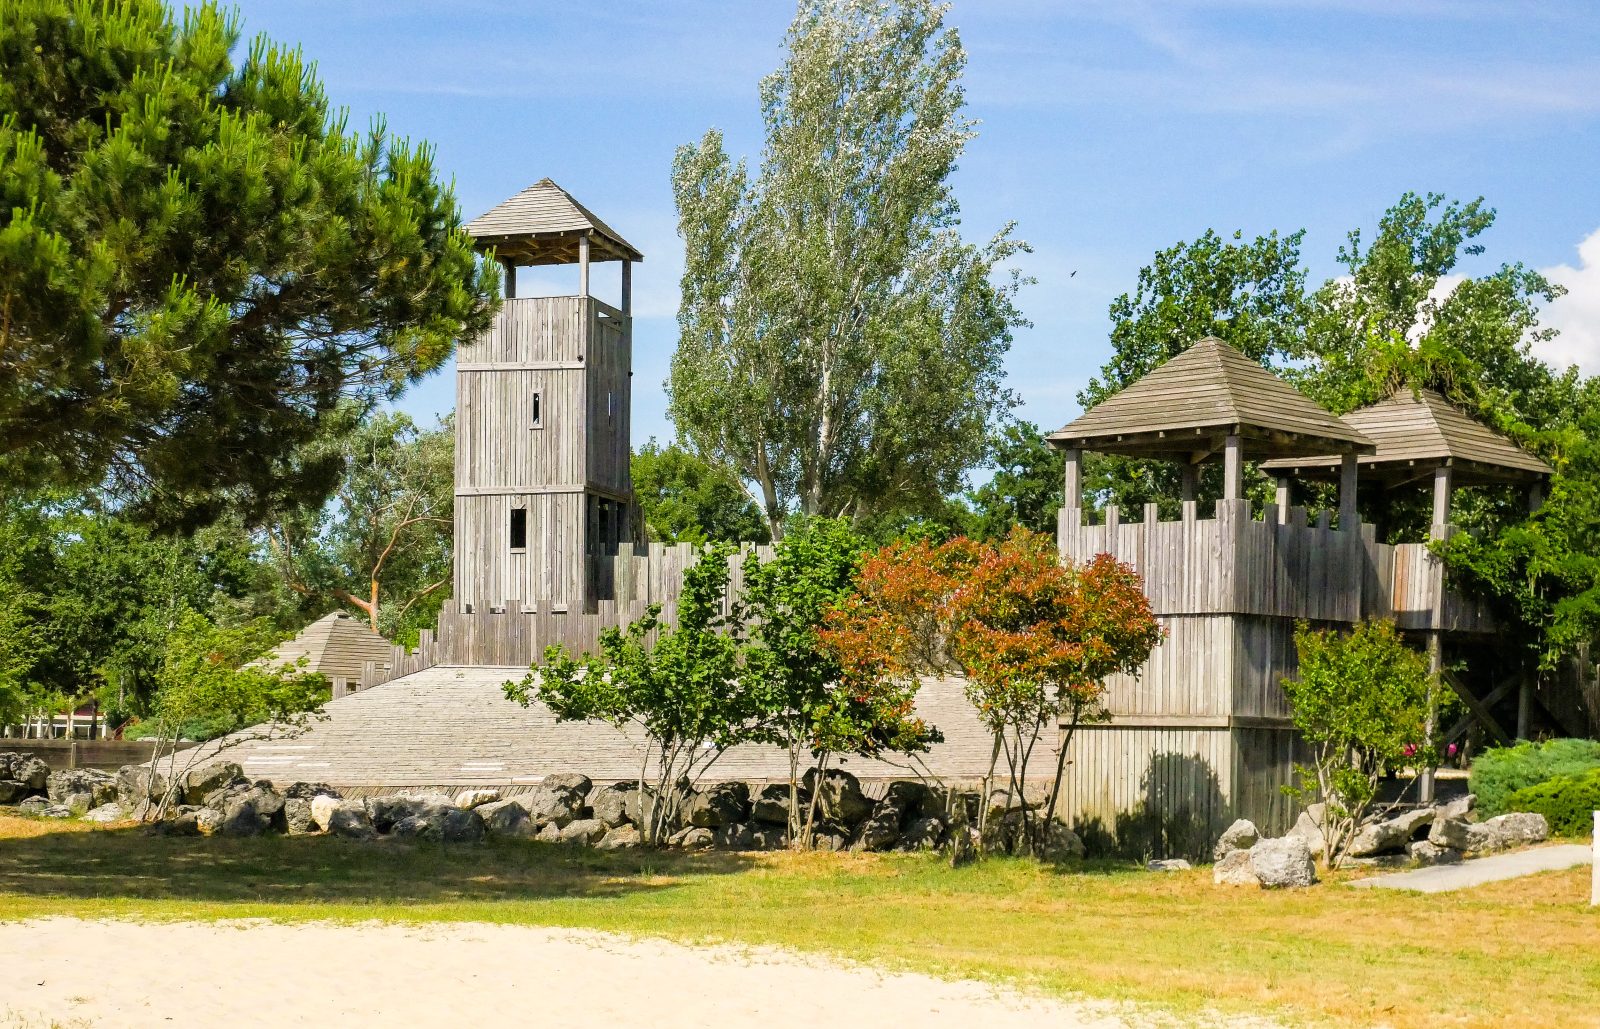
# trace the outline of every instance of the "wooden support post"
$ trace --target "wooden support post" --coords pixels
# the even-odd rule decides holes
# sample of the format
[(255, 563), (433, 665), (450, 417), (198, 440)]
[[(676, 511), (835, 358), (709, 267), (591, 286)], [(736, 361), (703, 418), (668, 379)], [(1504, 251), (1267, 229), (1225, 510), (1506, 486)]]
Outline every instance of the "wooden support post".
[(1224, 487), (1223, 500), (1241, 500), (1243, 491), (1242, 441), (1238, 435), (1231, 435), (1226, 438), (1224, 457)]
[(1339, 527), (1341, 531), (1355, 531), (1359, 523), (1357, 504), (1358, 458), (1353, 452), (1342, 455), (1339, 494)]
[[(1430, 677), (1427, 688), (1426, 709), (1424, 732), (1424, 750), (1431, 752), (1437, 735), (1438, 700), (1437, 693), (1443, 668), (1441, 634), (1437, 631), (1429, 631), (1427, 638), (1427, 653)], [(1423, 771), (1419, 788), (1419, 802), (1426, 805), (1433, 803), (1435, 796), (1435, 777), (1433, 768), (1428, 768)]]
[(579, 269), (579, 296), (586, 297), (590, 296), (589, 281), (590, 251), (590, 243), (588, 235), (584, 234), (578, 239)]
[(1527, 496), (1528, 513), (1535, 513), (1542, 508), (1544, 500), (1544, 482), (1536, 481), (1529, 488)]
[(503, 293), (505, 299), (514, 299), (516, 295), (516, 267), (510, 259), (501, 258), (500, 262), (503, 273)]
[(1198, 487), (1198, 466), (1186, 462), (1182, 468), (1182, 485), (1181, 500), (1186, 503), (1195, 503)]
[(621, 291), (620, 310), (624, 318), (631, 317), (632, 295), (632, 264), (630, 260), (624, 259), (621, 264)]
[(1435, 470), (1433, 479), (1432, 516), (1433, 529), (1431, 534), (1436, 538), (1441, 538), (1445, 527), (1449, 522), (1453, 489), (1453, 469), (1448, 465), (1442, 465)]
[(1279, 523), (1287, 523), (1291, 497), (1289, 477), (1281, 476), (1276, 479), (1275, 502), (1277, 509), (1277, 519)]
[(1065, 452), (1064, 505), (1067, 509), (1082, 510), (1082, 451), (1078, 449), (1070, 449)]
[(1529, 739), (1532, 695), (1532, 683), (1525, 678), (1519, 687), (1518, 697), (1516, 729), (1515, 735), (1518, 740), (1524, 740)]

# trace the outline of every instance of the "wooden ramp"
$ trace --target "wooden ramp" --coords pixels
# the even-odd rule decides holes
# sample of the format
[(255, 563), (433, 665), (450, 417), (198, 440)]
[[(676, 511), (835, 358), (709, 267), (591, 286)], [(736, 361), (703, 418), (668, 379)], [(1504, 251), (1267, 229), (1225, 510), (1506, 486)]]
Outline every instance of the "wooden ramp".
[[(295, 738), (245, 743), (228, 751), (227, 758), (241, 763), (247, 775), (279, 782), (314, 781), (360, 791), (444, 787), (493, 786), (514, 791), (535, 786), (546, 775), (559, 771), (578, 770), (601, 782), (638, 778), (642, 751), (639, 739), (601, 723), (559, 722), (548, 709), (536, 704), (525, 709), (504, 697), (503, 684), (526, 673), (525, 667), (437, 666), (329, 702), (326, 717)], [(974, 782), (988, 773), (993, 740), (979, 722), (956, 679), (938, 679), (925, 684), (918, 705), (923, 715), (943, 730), (947, 740), (922, 757), (930, 771), (950, 782)], [(777, 748), (748, 746), (731, 750), (708, 772), (708, 779), (788, 780), (787, 756)], [(842, 766), (867, 781), (915, 777), (910, 766), (851, 758)], [(1053, 749), (1043, 741), (1033, 760), (1041, 775), (1053, 770)]]

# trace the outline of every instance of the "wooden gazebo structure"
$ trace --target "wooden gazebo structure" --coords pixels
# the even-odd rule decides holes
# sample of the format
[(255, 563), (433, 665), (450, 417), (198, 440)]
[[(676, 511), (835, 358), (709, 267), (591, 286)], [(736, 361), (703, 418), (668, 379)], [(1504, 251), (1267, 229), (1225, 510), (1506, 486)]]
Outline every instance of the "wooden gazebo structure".
[[(1067, 756), (1073, 767), (1062, 814), (1088, 832), (1110, 831), (1122, 846), (1174, 853), (1202, 854), (1231, 819), (1246, 816), (1272, 834), (1288, 829), (1296, 810), (1283, 791), (1304, 755), (1280, 682), (1296, 673), (1295, 624), (1349, 625), (1370, 617), (1392, 617), (1406, 630), (1483, 638), (1492, 625), (1481, 607), (1445, 591), (1442, 570), (1425, 543), (1384, 544), (1358, 516), (1358, 481), (1395, 482), (1432, 474), (1463, 483), (1495, 476), (1534, 484), (1544, 466), (1446, 405), (1392, 397), (1384, 411), (1337, 417), (1219, 339), (1205, 338), (1047, 438), (1067, 455), (1065, 498), (1057, 530), (1060, 554), (1076, 562), (1107, 552), (1140, 572), (1153, 609), (1169, 635), (1136, 676), (1116, 676), (1106, 684), (1106, 721), (1078, 728)], [(1147, 504), (1137, 522), (1109, 503), (1098, 509), (1082, 495), (1081, 457), (1086, 450), (1176, 461), (1186, 470), (1180, 519), (1162, 522), (1157, 505)], [(1303, 507), (1293, 507), (1283, 478), (1273, 503), (1253, 505), (1243, 487), (1246, 460), (1285, 476), (1296, 472), (1340, 482), (1337, 524), (1326, 509), (1311, 521)], [(1225, 487), (1213, 510), (1202, 511), (1194, 496), (1197, 468), (1221, 460)], [(1124, 838), (1133, 831), (1155, 834), (1139, 842)]]
[[(1453, 531), (1450, 522), (1454, 490), (1463, 486), (1506, 485), (1524, 488), (1531, 511), (1542, 503), (1543, 490), (1553, 470), (1545, 462), (1467, 414), (1433, 389), (1400, 387), (1383, 400), (1345, 415), (1344, 420), (1376, 442), (1376, 450), (1359, 458), (1360, 477), (1388, 489), (1432, 487), (1430, 540), (1445, 538)], [(1444, 588), (1442, 567), (1431, 559), (1412, 569), (1396, 568), (1395, 597), (1413, 597), (1413, 616), (1405, 627), (1425, 634), (1432, 672), (1450, 682), (1471, 712), (1496, 737), (1507, 743), (1510, 736), (1493, 717), (1491, 707), (1512, 686), (1506, 685), (1482, 700), (1445, 671), (1443, 655), (1444, 635), (1453, 626), (1445, 606), (1455, 599)], [(1287, 496), (1289, 479), (1329, 479), (1340, 465), (1340, 457), (1331, 453), (1309, 457), (1285, 457), (1261, 463), (1262, 472), (1277, 477), (1279, 497)], [(1529, 682), (1519, 683), (1515, 736), (1524, 739), (1528, 735), (1533, 694)], [(1454, 736), (1463, 725), (1445, 735)]]

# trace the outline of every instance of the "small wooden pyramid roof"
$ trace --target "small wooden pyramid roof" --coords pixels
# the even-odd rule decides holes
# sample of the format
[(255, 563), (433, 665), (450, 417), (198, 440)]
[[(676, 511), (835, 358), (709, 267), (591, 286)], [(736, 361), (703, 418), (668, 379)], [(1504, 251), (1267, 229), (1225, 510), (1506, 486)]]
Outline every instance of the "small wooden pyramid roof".
[(1367, 437), (1220, 339), (1207, 336), (1046, 438), (1055, 447), (1188, 461), (1200, 460), (1229, 434), (1241, 437), (1250, 455), (1277, 456), (1371, 452), (1375, 445)]
[(530, 186), (468, 223), (465, 228), (482, 249), (494, 248), (497, 256), (520, 266), (548, 264), (575, 263), (579, 260), (578, 241), (584, 234), (590, 238), (590, 261), (622, 260), (643, 261), (642, 254), (548, 177)]
[(358, 680), (361, 675), (364, 662), (373, 661), (381, 666), (389, 663), (392, 658), (392, 646), (388, 640), (372, 630), (364, 620), (355, 618), (343, 611), (336, 611), (314, 621), (293, 638), (276, 647), (265, 660), (273, 665), (293, 663), (303, 657), (307, 659), (302, 671)]
[[(1549, 465), (1456, 407), (1435, 390), (1402, 387), (1385, 399), (1344, 416), (1344, 420), (1377, 442), (1377, 452), (1359, 458), (1364, 477), (1370, 475), (1393, 482), (1404, 481), (1446, 465), (1455, 469), (1455, 484), (1529, 481), (1547, 476), (1553, 471)], [(1339, 458), (1330, 454), (1307, 458), (1275, 460), (1263, 463), (1262, 469), (1317, 479), (1336, 472)]]

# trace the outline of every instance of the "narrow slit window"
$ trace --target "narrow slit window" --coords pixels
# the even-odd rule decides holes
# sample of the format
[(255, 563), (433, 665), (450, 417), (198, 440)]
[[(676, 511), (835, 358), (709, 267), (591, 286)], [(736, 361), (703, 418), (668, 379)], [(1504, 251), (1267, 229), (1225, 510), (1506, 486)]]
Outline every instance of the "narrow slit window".
[(607, 414), (608, 418), (614, 418), (615, 409), (614, 392), (608, 390), (607, 395)]
[(530, 411), (530, 428), (535, 429), (542, 429), (542, 396), (540, 392), (533, 392), (531, 396)]
[(510, 549), (514, 551), (525, 550), (527, 545), (527, 509), (512, 509), (510, 513), (509, 538)]

